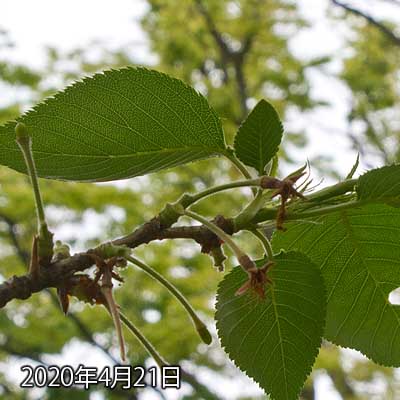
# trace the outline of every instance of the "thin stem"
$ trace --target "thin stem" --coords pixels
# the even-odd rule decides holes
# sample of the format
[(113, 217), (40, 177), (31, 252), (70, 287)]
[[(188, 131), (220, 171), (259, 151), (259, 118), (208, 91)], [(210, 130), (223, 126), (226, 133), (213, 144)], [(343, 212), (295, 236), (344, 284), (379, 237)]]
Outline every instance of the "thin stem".
[(181, 202), (185, 208), (190, 206), (196, 202), (206, 197), (220, 192), (226, 190), (241, 187), (260, 187), (261, 177), (259, 178), (249, 179), (237, 181), (232, 182), (212, 187), (200, 192), (193, 195), (187, 195)]
[(236, 216), (235, 221), (235, 226), (243, 226), (247, 225), (248, 222), (252, 220), (257, 213), (262, 207), (265, 203), (265, 200), (263, 195), (263, 191), (260, 187), (260, 189), (258, 189), (257, 193), (253, 199), (247, 206), (240, 214)]
[(118, 339), (119, 346), (120, 352), (120, 357), (122, 361), (125, 361), (126, 359), (125, 343), (124, 338), (122, 331), (121, 322), (119, 317), (119, 313), (112, 293), (112, 289), (109, 287), (102, 287), (102, 292), (105, 298), (107, 303), (106, 307), (110, 314), (112, 318), (116, 331)]
[[(319, 208), (314, 210), (299, 212), (288, 212), (285, 216), (285, 220), (296, 220), (318, 216), (326, 215), (334, 212), (341, 211), (358, 207), (368, 204), (373, 203), (370, 201), (350, 201), (350, 202)], [(275, 218), (278, 210), (277, 208), (271, 208), (269, 209), (262, 209), (255, 217), (252, 222), (257, 223), (262, 222), (267, 220), (271, 220)]]
[(46, 225), (45, 215), (44, 208), (39, 186), (35, 164), (32, 152), (32, 143), (31, 138), (27, 129), (25, 125), (21, 123), (18, 123), (15, 128), (16, 134), (16, 141), (20, 148), (23, 154), (24, 158), (30, 178), (33, 189), (36, 205), (37, 214), (39, 225), (40, 226)]
[(194, 309), (182, 293), (170, 282), (164, 277), (155, 270), (149, 266), (138, 259), (132, 256), (126, 256), (125, 258), (130, 262), (143, 270), (169, 290), (170, 293), (180, 302), (187, 312), (191, 318), (196, 329), (202, 339), (206, 344), (211, 344), (212, 338), (205, 325), (201, 320)]
[(249, 274), (257, 268), (253, 260), (245, 253), (241, 250), (229, 235), (224, 232), (221, 228), (209, 221), (205, 218), (189, 210), (185, 210), (183, 214), (188, 216), (200, 222), (216, 235), (224, 242), (229, 246), (237, 258), (239, 263), (243, 270)]
[(275, 177), (278, 171), (278, 168), (279, 160), (277, 155), (275, 155), (272, 159), (270, 170), (268, 175), (272, 177)]
[(265, 235), (264, 233), (259, 230), (255, 229), (251, 231), (260, 241), (262, 244), (265, 251), (265, 253), (268, 257), (269, 261), (272, 261), (273, 259), (273, 252), (271, 244), (269, 240)]
[(167, 366), (168, 364), (157, 351), (154, 347), (141, 332), (122, 312), (119, 312), (119, 317), (120, 315), (121, 320), (125, 325), (138, 340), (153, 358), (156, 362), (159, 367)]
[(286, 219), (290, 220), (292, 219), (307, 218), (316, 216), (320, 216), (332, 213), (332, 212), (336, 212), (354, 208), (370, 203), (372, 203), (368, 201), (349, 201), (351, 202), (324, 207), (318, 209), (297, 213), (293, 212), (288, 214)]
[(189, 210), (184, 210), (184, 214), (200, 222), (216, 235), (230, 247), (237, 258), (239, 259), (246, 255), (237, 245), (230, 236), (226, 233), (220, 228), (205, 218)]
[(235, 155), (233, 152), (234, 151), (228, 151), (225, 155), (237, 168), (242, 174), (245, 178), (249, 179), (253, 178), (247, 169)]

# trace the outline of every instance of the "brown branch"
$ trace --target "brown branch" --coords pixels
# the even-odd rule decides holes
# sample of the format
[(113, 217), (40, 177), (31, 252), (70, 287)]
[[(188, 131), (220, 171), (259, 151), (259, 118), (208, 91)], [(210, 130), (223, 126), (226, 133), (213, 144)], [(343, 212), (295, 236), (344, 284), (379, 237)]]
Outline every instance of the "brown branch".
[(5, 306), (10, 301), (13, 299), (19, 299), (23, 300), (28, 298), (33, 294), (41, 291), (47, 288), (57, 287), (68, 278), (72, 276), (75, 272), (82, 271), (91, 266), (93, 262), (90, 256), (85, 253), (80, 253), (69, 258), (62, 260), (47, 267), (41, 267), (38, 279), (34, 279), (29, 273), (21, 276), (14, 276), (1, 284), (0, 285), (0, 308)]
[[(81, 321), (79, 317), (74, 314), (70, 313), (67, 316), (75, 325), (78, 329), (86, 341), (95, 347), (99, 349), (115, 364), (119, 363), (109, 352), (106, 348), (99, 344), (94, 338), (92, 333), (88, 327)], [(3, 214), (0, 217), (8, 226), (8, 232), (12, 243), (17, 255), (23, 264), (28, 264), (29, 260), (29, 256), (27, 252), (23, 249), (20, 243), (17, 233), (17, 226), (16, 222), (7, 216)], [(53, 305), (59, 309), (59, 303), (57, 297), (54, 293), (49, 290), (46, 290), (50, 297), (53, 303)]]
[[(13, 299), (19, 299), (23, 300), (28, 298), (33, 294), (41, 291), (47, 288), (57, 287), (77, 272), (83, 271), (93, 265), (93, 258), (85, 252), (83, 253), (78, 253), (68, 258), (56, 262), (47, 267), (41, 267), (38, 278), (34, 279), (29, 273), (21, 276), (14, 276), (0, 284), (0, 308), (4, 307), (7, 303)], [(179, 227), (169, 228), (176, 220), (166, 218), (163, 211), (159, 216), (142, 225), (131, 234), (113, 241), (115, 245), (125, 245), (129, 247), (134, 248), (142, 244), (156, 240), (184, 238), (187, 239), (192, 239), (201, 244), (203, 251), (217, 245), (217, 238), (204, 226)], [(213, 221), (228, 233), (233, 234), (233, 227), (231, 221), (219, 216)]]
[[(4, 306), (7, 302), (13, 299), (26, 299), (34, 293), (52, 287), (56, 287), (68, 277), (79, 271), (83, 271), (93, 264), (93, 259), (85, 253), (80, 253), (41, 269), (38, 279), (34, 279), (28, 274), (19, 277), (14, 276), (0, 285), (0, 307)], [(215, 243), (216, 236), (206, 228), (201, 226), (170, 228), (161, 223), (162, 218), (156, 217), (136, 229), (132, 234), (114, 241), (115, 243), (128, 245), (133, 248), (153, 240), (172, 239), (192, 239), (204, 246), (211, 243)], [(86, 326), (76, 315), (67, 314), (72, 320), (89, 343), (103, 351), (113, 363), (117, 364), (117, 362), (106, 349), (94, 340), (92, 332)], [(182, 370), (182, 380), (190, 385), (206, 399), (214, 400), (219, 398), (210, 391), (192, 375)], [(228, 220), (220, 216), (215, 218), (215, 223), (232, 234), (233, 229)], [(0, 348), (15, 356), (32, 358), (32, 355), (27, 355), (15, 350), (11, 351), (3, 345)], [(27, 264), (28, 258), (25, 252), (19, 251), (20, 259)], [(15, 234), (13, 241), (17, 249), (21, 249), (17, 236)], [(15, 224), (12, 220), (2, 215), (3, 220), (7, 219), (7, 224)], [(130, 398), (136, 398), (134, 393), (123, 393)], [(53, 300), (58, 303), (53, 293), (49, 292)], [(43, 363), (38, 357), (35, 361)]]
[(337, 0), (331, 0), (332, 3), (344, 9), (353, 14), (361, 17), (377, 28), (391, 40), (395, 45), (400, 46), (400, 37), (396, 35), (396, 34), (383, 24), (370, 15), (363, 12), (359, 10)]
[[(35, 279), (29, 274), (19, 277), (15, 276), (0, 285), (0, 307), (3, 307), (10, 299), (25, 299), (34, 293), (53, 286), (56, 287), (63, 282), (66, 276), (70, 276), (91, 266), (93, 259), (85, 253), (81, 253), (70, 258), (62, 260), (41, 271), (39, 279)], [(217, 237), (205, 227), (201, 226), (174, 228), (168, 228), (174, 220), (168, 218), (168, 209), (162, 211), (159, 216), (142, 225), (130, 235), (124, 237), (114, 241), (115, 244), (126, 245), (133, 248), (153, 240), (172, 239), (178, 238), (193, 239), (203, 247), (220, 245)], [(69, 319), (74, 323), (88, 343), (101, 350), (114, 364), (118, 364), (117, 360), (113, 357), (105, 347), (96, 342), (90, 329), (75, 314), (68, 314)], [(0, 215), (1, 219), (6, 222), (12, 242), (19, 257), (23, 263), (28, 264), (29, 257), (20, 244), (16, 232), (16, 222), (4, 215)], [(182, 379), (206, 399), (214, 400), (219, 398), (211, 392), (192, 375), (182, 370)], [(233, 234), (233, 227), (230, 222), (221, 216), (217, 216), (213, 221), (228, 233)], [(24, 353), (8, 348), (3, 344), (0, 348), (15, 356), (32, 358), (32, 354), (28, 356)], [(54, 293), (47, 291), (54, 303), (58, 308), (58, 301)], [(124, 397), (132, 399), (137, 398), (135, 393), (127, 393), (123, 391)], [(35, 358), (36, 362), (43, 363), (39, 358)]]

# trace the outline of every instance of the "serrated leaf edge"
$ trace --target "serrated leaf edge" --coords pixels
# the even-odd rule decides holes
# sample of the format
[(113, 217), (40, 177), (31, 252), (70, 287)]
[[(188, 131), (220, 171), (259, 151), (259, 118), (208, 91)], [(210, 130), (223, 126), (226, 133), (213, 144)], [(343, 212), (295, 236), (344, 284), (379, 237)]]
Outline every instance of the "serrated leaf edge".
[[(220, 335), (219, 323), (214, 314), (214, 318), (216, 322), (217, 334), (219, 340), (222, 347), (224, 351), (229, 357), (232, 363), (249, 378), (255, 383), (269, 396), (271, 396), (271, 400), (273, 400), (271, 393), (267, 393), (265, 389), (261, 387), (259, 382), (253, 377), (248, 374), (242, 367), (237, 364), (235, 360), (231, 358), (230, 353), (222, 343), (222, 339)], [(306, 255), (300, 251), (296, 250), (285, 251), (282, 249), (275, 255), (278, 256), (283, 253), (287, 254), (291, 253), (295, 253), (299, 254), (309, 260), (310, 264), (314, 268), (320, 271), (317, 265)], [(305, 383), (311, 374), (317, 358), (319, 354), (321, 345), (323, 340), (325, 339), (323, 335), (321, 337), (320, 345), (316, 353), (308, 370), (306, 370), (306, 376), (304, 382)], [(322, 283), (322, 288), (324, 295), (325, 301), (327, 298), (327, 292), (325, 282), (321, 273)], [(222, 283), (223, 279), (218, 283), (217, 292), (215, 304), (217, 304), (219, 299), (219, 290)], [(326, 322), (326, 303), (325, 306), (325, 315), (323, 321), (323, 331), (325, 330)], [(304, 384), (297, 389), (297, 397), (299, 396), (304, 386)], [(236, 269), (241, 267), (237, 266)]]
[[(282, 133), (284, 132), (284, 127), (281, 119), (278, 112), (277, 111), (273, 105), (264, 99), (262, 99), (256, 104), (255, 108), (258, 104), (263, 103), (265, 103), (273, 109), (278, 116), (279, 125), (280, 125)], [(240, 124), (235, 135), (233, 148), (236, 149), (237, 145), (238, 135), (243, 126), (246, 122), (248, 117), (251, 113), (254, 110), (251, 110), (246, 117)], [(274, 153), (274, 154), (271, 158), (267, 163), (268, 164), (276, 154), (278, 152), (281, 142), (276, 146)], [(239, 160), (245, 164), (253, 168), (255, 168), (253, 166), (249, 165), (241, 158), (239, 154), (235, 151), (235, 153)], [(265, 165), (262, 169), (261, 166), (257, 170), (260, 174), (264, 174)], [(259, 146), (260, 148), (261, 150), (261, 146)]]

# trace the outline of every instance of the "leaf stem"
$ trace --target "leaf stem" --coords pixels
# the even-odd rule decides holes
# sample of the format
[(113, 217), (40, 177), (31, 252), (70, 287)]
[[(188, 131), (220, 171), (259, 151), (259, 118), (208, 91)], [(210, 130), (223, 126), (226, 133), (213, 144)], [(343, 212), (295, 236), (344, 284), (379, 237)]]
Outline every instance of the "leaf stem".
[(31, 137), (28, 131), (26, 126), (22, 123), (18, 123), (15, 128), (16, 136), (16, 141), (21, 150), (23, 154), (26, 165), (33, 189), (39, 226), (43, 226), (47, 224), (46, 223), (43, 203), (40, 191), (35, 164), (32, 152), (32, 142)]
[(341, 211), (358, 207), (372, 202), (368, 201), (362, 201), (356, 200), (354, 201), (350, 201), (345, 203), (339, 204), (323, 207), (313, 210), (306, 211), (298, 213), (292, 212), (294, 213), (288, 213), (286, 219), (290, 220), (291, 219), (307, 218), (329, 214), (334, 212)]
[(247, 169), (242, 163), (235, 155), (233, 149), (231, 149), (229, 148), (225, 155), (236, 167), (242, 174), (245, 178), (249, 179), (253, 178), (252, 177), (250, 173)]
[[(241, 161), (237, 158), (232, 148), (228, 148), (226, 153), (223, 154), (236, 166), (236, 167), (242, 174), (245, 178), (250, 179), (252, 178), (251, 174)], [(252, 189), (253, 194), (255, 197), (256, 193), (256, 190)]]
[(207, 344), (210, 344), (212, 340), (211, 334), (209, 332), (205, 324), (201, 320), (194, 309), (185, 297), (175, 286), (159, 273), (155, 270), (149, 266), (138, 259), (132, 256), (126, 256), (125, 258), (130, 262), (143, 270), (169, 290), (169, 291), (182, 305), (190, 316), (197, 331), (202, 340)]
[(274, 257), (273, 254), (273, 252), (271, 244), (269, 240), (265, 235), (264, 233), (257, 229), (255, 229), (251, 231), (260, 241), (262, 244), (265, 251), (265, 253), (268, 257), (269, 261), (272, 261)]
[(258, 178), (254, 178), (243, 180), (235, 181), (209, 188), (205, 190), (192, 195), (187, 194), (179, 201), (185, 209), (186, 208), (192, 205), (198, 201), (206, 197), (220, 192), (225, 190), (242, 187), (260, 187), (261, 179), (262, 177)]
[(38, 264), (48, 265), (51, 261), (53, 252), (53, 235), (49, 230), (46, 222), (44, 208), (39, 186), (35, 164), (32, 152), (32, 140), (27, 128), (24, 123), (18, 123), (15, 128), (16, 137), (16, 141), (22, 152), (33, 189), (38, 223), (38, 238), (37, 242), (38, 246)]
[(277, 155), (276, 155), (272, 158), (270, 170), (268, 174), (269, 176), (274, 177), (276, 176), (278, 170), (278, 166), (279, 162)]
[(265, 200), (263, 194), (263, 189), (259, 188), (256, 195), (250, 203), (246, 206), (244, 210), (239, 213), (234, 219), (235, 225), (240, 226), (244, 226), (248, 224), (255, 216), (265, 203)]
[(119, 312), (120, 319), (131, 332), (139, 341), (152, 357), (160, 368), (163, 366), (168, 366), (168, 364), (157, 351), (154, 347), (141, 332), (122, 312)]

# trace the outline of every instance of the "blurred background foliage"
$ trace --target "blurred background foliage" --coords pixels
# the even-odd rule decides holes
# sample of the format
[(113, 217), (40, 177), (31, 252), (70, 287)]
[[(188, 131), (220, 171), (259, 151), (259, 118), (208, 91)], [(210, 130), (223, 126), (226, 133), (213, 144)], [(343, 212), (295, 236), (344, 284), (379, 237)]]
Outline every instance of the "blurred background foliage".
[[(291, 51), (289, 42), (307, 22), (301, 18), (294, 1), (282, 0), (207, 0), (148, 0), (148, 8), (142, 20), (142, 28), (147, 33), (151, 49), (157, 59), (156, 68), (184, 80), (203, 93), (221, 116), (229, 144), (241, 120), (258, 99), (265, 98), (273, 102), (284, 120), (288, 110), (306, 111), (325, 104), (311, 96), (307, 70), (322, 67), (333, 59), (326, 57), (300, 61)], [(116, 362), (118, 352), (113, 325), (103, 309), (73, 302), (69, 316), (63, 317), (53, 291), (45, 291), (25, 301), (13, 301), (0, 314), (0, 397), (8, 399), (76, 399), (99, 398), (120, 399), (165, 398), (158, 390), (134, 391), (109, 391), (96, 388), (87, 392), (77, 389), (61, 390), (21, 391), (13, 373), (21, 364), (61, 362), (78, 347), (87, 360), (95, 353), (103, 364)], [(208, 160), (164, 172), (113, 184), (80, 184), (42, 180), (41, 184), (51, 226), (59, 239), (67, 242), (74, 251), (83, 250), (100, 242), (125, 234), (157, 213), (167, 201), (173, 201), (183, 193), (196, 191), (240, 176), (225, 160)], [(350, 92), (351, 104), (347, 117), (348, 127), (346, 134), (367, 163), (369, 159), (383, 163), (400, 161), (400, 96), (399, 75), (400, 45), (364, 17), (342, 9), (332, 2), (328, 17), (342, 19), (352, 33), (337, 76)], [(200, 344), (188, 318), (170, 295), (142, 272), (130, 267), (122, 272), (126, 283), (116, 290), (116, 298), (124, 311), (171, 363), (181, 363), (191, 374), (178, 399), (230, 399), (221, 386), (237, 382), (237, 400), (264, 398), (225, 357), (216, 339), (210, 348)], [(135, 57), (122, 50), (111, 52), (100, 43), (93, 43), (100, 55), (95, 63), (89, 60), (87, 47), (64, 53), (55, 48), (48, 49), (46, 66), (41, 70), (32, 70), (29, 66), (0, 61), (0, 85), (24, 92), (24, 100), (0, 107), (0, 122), (15, 118), (28, 107), (77, 78), (103, 69), (135, 64)], [(323, 379), (331, 384), (331, 392), (349, 400), (398, 398), (398, 370), (380, 367), (359, 356), (325, 343), (302, 395), (305, 400), (315, 399), (317, 384)], [(212, 319), (215, 291), (221, 275), (194, 242), (182, 241), (153, 243), (136, 249), (137, 254), (175, 283), (210, 324), (215, 336)], [(30, 244), (35, 228), (34, 207), (28, 177), (0, 167), (0, 254), (3, 279), (24, 272), (29, 258)], [(219, 195), (196, 206), (197, 211), (207, 216), (235, 215), (250, 193), (244, 190)], [(308, 135), (288, 130), (284, 141), (288, 146), (281, 150), (283, 163), (290, 169), (296, 149), (306, 148)], [(130, 363), (148, 365), (148, 357), (135, 340), (127, 335)], [(243, 246), (254, 255), (260, 254), (260, 248), (243, 233), (240, 237)], [(0, 31), (0, 49), (12, 45), (12, 40), (5, 31)], [(324, 175), (326, 169), (316, 160), (311, 160), (314, 169)], [(330, 164), (328, 171), (335, 177), (335, 164)], [(396, 26), (386, 24), (387, 29), (396, 32)], [(63, 68), (66, 60), (74, 68)]]

